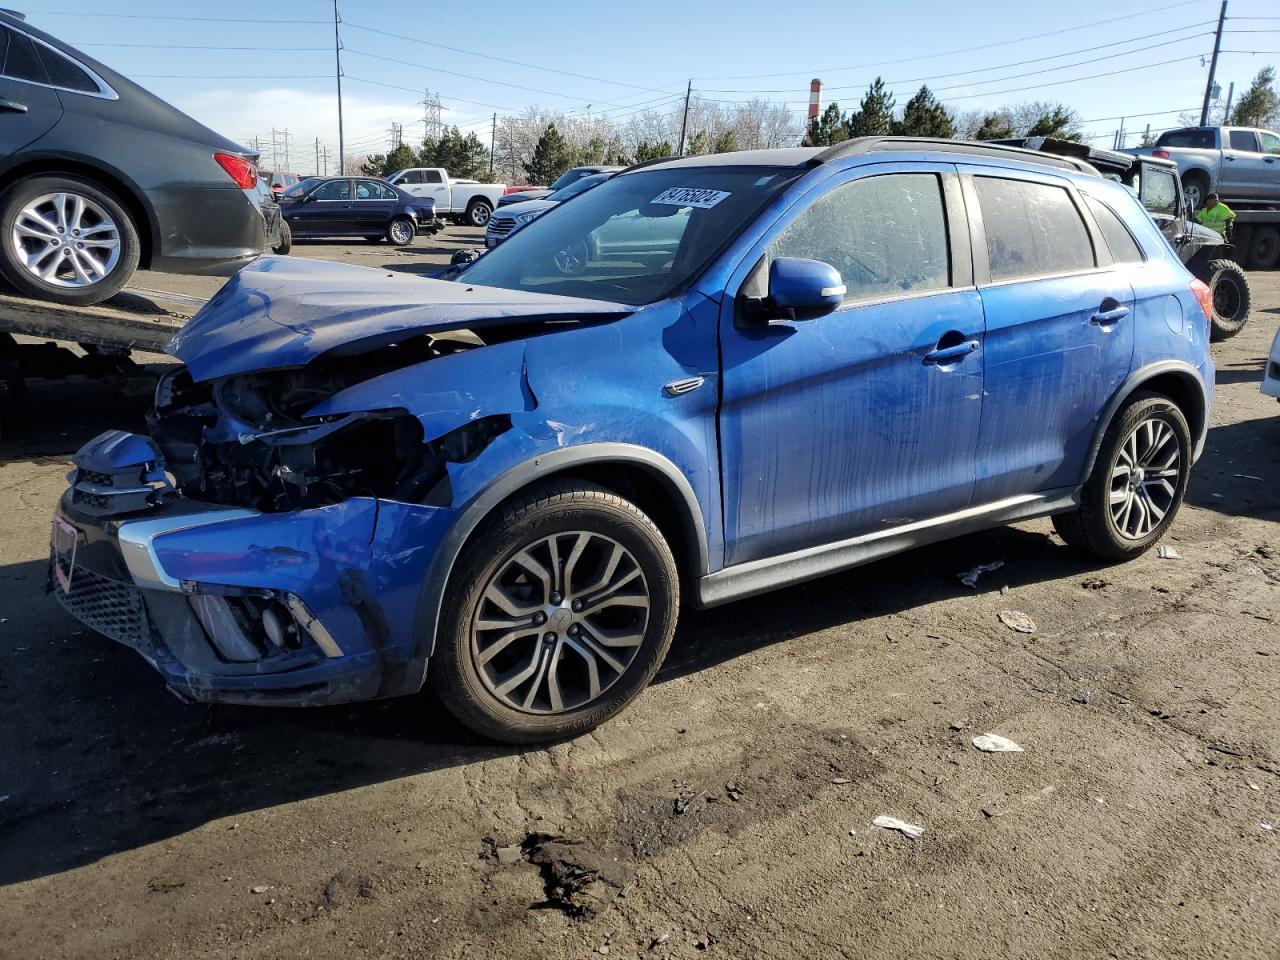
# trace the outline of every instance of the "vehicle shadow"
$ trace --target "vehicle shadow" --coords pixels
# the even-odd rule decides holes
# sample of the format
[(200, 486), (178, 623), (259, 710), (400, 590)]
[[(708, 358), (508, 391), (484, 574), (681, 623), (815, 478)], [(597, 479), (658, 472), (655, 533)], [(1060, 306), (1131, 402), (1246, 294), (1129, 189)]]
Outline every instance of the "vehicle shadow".
[[(30, 561), (0, 567), (0, 606), (15, 613), (3, 630), (16, 640), (0, 649), (0, 723), (8, 748), (0, 759), (0, 787), (11, 796), (0, 804), (0, 886), (59, 872), (250, 811), (507, 755), (517, 749), (482, 742), (450, 717), (431, 695), (337, 707), (296, 710), (183, 704), (165, 692), (151, 668), (132, 652), (74, 623), (44, 591), (46, 563)], [(759, 598), (704, 612), (687, 610), (669, 658), (654, 682), (665, 682), (812, 631), (893, 613), (968, 592), (956, 575), (976, 563), (1004, 559), (1006, 568), (983, 579), (981, 590), (1073, 576), (1094, 568), (1042, 534), (1011, 528), (983, 533)]]
[(1206, 440), (1204, 454), (1193, 470), (1186, 498), (1188, 504), (1228, 515), (1280, 518), (1280, 405), (1276, 405), (1276, 416), (1240, 421), (1211, 429)]

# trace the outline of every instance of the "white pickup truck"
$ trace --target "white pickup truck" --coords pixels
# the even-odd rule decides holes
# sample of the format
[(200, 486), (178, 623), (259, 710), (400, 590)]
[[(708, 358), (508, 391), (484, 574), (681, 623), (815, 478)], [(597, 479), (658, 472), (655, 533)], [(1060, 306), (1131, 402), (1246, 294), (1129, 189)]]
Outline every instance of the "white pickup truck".
[(484, 228), (506, 187), (502, 184), (481, 184), (474, 180), (454, 179), (442, 168), (410, 168), (395, 172), (385, 179), (411, 195), (434, 199), (436, 217)]

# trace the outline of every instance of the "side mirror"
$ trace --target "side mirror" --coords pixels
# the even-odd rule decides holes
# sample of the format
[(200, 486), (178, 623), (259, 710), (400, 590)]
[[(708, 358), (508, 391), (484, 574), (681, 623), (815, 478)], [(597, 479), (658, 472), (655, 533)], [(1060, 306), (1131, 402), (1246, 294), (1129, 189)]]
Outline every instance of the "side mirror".
[(806, 320), (815, 319), (832, 312), (842, 304), (846, 287), (838, 271), (828, 263), (812, 259), (780, 257), (772, 261), (769, 269), (768, 294), (763, 305), (763, 319)]
[(308, 194), (303, 197), (301, 202), (306, 203), (310, 203), (315, 201), (316, 197), (314, 193)]

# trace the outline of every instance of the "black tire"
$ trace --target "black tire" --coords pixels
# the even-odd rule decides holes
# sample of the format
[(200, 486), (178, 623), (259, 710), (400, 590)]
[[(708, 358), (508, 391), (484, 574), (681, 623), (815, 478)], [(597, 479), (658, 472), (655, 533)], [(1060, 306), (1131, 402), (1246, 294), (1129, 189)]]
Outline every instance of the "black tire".
[(1190, 171), (1182, 176), (1182, 185), (1185, 198), (1192, 212), (1202, 209), (1204, 201), (1210, 190), (1210, 185), (1207, 175), (1200, 171)]
[[(388, 224), (386, 232), (386, 238), (389, 243), (399, 246), (406, 246), (412, 243), (416, 233), (416, 226), (412, 220), (407, 217), (397, 217)], [(398, 238), (395, 234), (400, 230), (407, 231), (407, 240), (402, 236)]]
[[(679, 579), (672, 553), (655, 524), (633, 504), (601, 487), (568, 480), (544, 482), (505, 504), (482, 524), (458, 557), (446, 596), (436, 646), (428, 672), (430, 684), (442, 701), (461, 722), (486, 738), (509, 743), (530, 743), (557, 740), (585, 733), (617, 714), (644, 689), (662, 663), (674, 633), (679, 607)], [(566, 536), (581, 531), (601, 535), (624, 547), (641, 571), (649, 602), (641, 640), (628, 664), (596, 698), (560, 712), (527, 712), (509, 705), (487, 687), (472, 648), (472, 618), (481, 610), (485, 591), (517, 554), (559, 533)], [(542, 621), (551, 629), (554, 619)]]
[(287, 221), (282, 219), (279, 228), (279, 243), (273, 248), (273, 252), (277, 255), (287, 255), (290, 251), (292, 247), (292, 240), (291, 229)]
[(473, 199), (466, 208), (465, 221), (468, 225), (481, 228), (486, 227), (494, 209), (485, 199)]
[[(140, 245), (136, 224), (122, 202), (113, 194), (89, 179), (70, 175), (39, 175), (18, 180), (0, 196), (0, 274), (22, 293), (31, 297), (62, 304), (80, 306), (98, 303), (116, 294), (131, 278), (139, 263)], [(14, 242), (14, 223), (25, 206), (42, 195), (69, 194), (86, 199), (105, 211), (117, 227), (119, 255), (109, 272), (99, 281), (73, 287), (48, 282), (32, 275), (23, 264), (25, 258)]]
[(1248, 261), (1250, 269), (1272, 269), (1280, 259), (1280, 230), (1271, 226), (1260, 225), (1255, 227), (1250, 244)]
[[(1193, 451), (1190, 430), (1184, 415), (1175, 403), (1166, 396), (1146, 391), (1137, 391), (1126, 401), (1106, 431), (1092, 471), (1083, 488), (1081, 504), (1076, 511), (1053, 516), (1054, 527), (1066, 542), (1079, 552), (1111, 561), (1124, 561), (1143, 554), (1162, 537), (1174, 520), (1185, 495)], [(1136, 428), (1148, 420), (1156, 420), (1169, 426), (1178, 447), (1178, 472), (1171, 501), (1160, 520), (1145, 536), (1131, 539), (1120, 532), (1110, 510), (1113, 470), (1117, 467), (1122, 447)]]
[(1251, 291), (1245, 271), (1234, 260), (1221, 259), (1208, 262), (1209, 287), (1212, 294), (1214, 307), (1211, 330), (1211, 340), (1216, 342), (1229, 339), (1241, 331), (1249, 319), (1251, 306)]

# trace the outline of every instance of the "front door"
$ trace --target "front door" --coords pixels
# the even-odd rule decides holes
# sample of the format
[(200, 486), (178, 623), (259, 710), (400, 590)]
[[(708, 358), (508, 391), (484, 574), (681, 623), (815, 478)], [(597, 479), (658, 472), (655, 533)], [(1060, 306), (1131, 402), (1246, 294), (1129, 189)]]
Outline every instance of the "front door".
[(1002, 172), (995, 177), (987, 167), (962, 168), (970, 210), (975, 211), (975, 270), (986, 318), (985, 395), (977, 453), (977, 479), (973, 502), (979, 504), (1077, 485), (1105, 403), (1129, 374), (1134, 344), (1134, 294), (1125, 270), (1117, 269), (1091, 216), (1084, 213), (1085, 202), (1067, 180), (1047, 174)]
[(291, 219), (291, 227), (298, 235), (330, 236), (341, 233), (349, 232), (348, 224), (352, 202), (352, 181), (345, 179), (332, 179), (321, 184), (306, 198), (298, 204), (298, 210)]
[[(969, 249), (958, 185), (952, 165), (888, 164), (859, 168), (857, 178), (820, 185), (795, 203), (746, 259), (728, 288), (740, 291), (736, 302), (727, 299), (721, 318), (723, 389), (720, 428), (727, 564), (735, 564), (873, 532), (963, 509), (969, 504), (974, 482), (974, 459), (982, 401), (983, 321), (980, 300), (971, 283)], [(840, 272), (847, 289), (843, 307), (820, 319), (751, 325), (743, 318), (742, 302), (765, 295), (769, 261), (782, 255), (826, 261)]]

